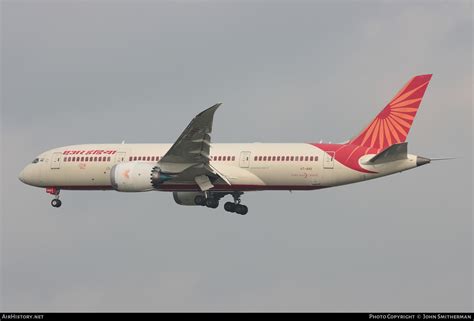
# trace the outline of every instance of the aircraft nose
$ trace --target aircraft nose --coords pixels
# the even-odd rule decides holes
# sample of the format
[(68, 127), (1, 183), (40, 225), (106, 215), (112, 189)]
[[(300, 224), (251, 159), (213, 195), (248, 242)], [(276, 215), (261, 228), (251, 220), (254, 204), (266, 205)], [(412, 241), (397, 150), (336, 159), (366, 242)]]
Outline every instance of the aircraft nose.
[(30, 185), (35, 186), (39, 183), (38, 178), (38, 173), (37, 169), (33, 168), (31, 164), (29, 164), (19, 173), (18, 177), (20, 181), (26, 184)]
[(19, 173), (18, 178), (21, 182), (26, 183), (26, 179), (25, 170), (27, 168), (25, 168)]

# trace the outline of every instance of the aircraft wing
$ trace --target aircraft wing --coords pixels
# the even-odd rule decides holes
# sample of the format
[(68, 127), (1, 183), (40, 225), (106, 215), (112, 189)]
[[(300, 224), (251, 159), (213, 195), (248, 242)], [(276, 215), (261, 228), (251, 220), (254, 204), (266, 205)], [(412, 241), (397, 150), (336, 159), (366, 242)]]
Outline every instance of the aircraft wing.
[(222, 103), (218, 103), (198, 114), (189, 124), (169, 150), (158, 163), (161, 171), (167, 174), (172, 174), (174, 181), (186, 181), (193, 180), (200, 186), (203, 191), (213, 187), (210, 179), (222, 178), (228, 184), (228, 180), (214, 169), (209, 163), (209, 159), (212, 127), (214, 113)]

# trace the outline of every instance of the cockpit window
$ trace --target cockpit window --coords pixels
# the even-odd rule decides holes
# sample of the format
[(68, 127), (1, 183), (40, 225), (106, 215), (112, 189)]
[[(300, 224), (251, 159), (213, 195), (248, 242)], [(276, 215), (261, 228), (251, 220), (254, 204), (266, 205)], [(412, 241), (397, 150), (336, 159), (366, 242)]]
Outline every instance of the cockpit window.
[(40, 158), (36, 158), (31, 162), (34, 163), (38, 163), (39, 159)]

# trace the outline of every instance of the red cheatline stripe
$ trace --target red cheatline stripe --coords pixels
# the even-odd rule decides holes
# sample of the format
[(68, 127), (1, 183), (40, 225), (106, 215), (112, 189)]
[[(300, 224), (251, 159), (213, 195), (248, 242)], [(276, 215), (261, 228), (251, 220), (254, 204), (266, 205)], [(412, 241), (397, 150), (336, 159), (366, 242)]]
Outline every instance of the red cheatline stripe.
[(346, 161), (349, 160), (352, 155), (360, 148), (361, 148), (361, 146), (357, 146), (357, 147), (353, 149), (353, 150), (349, 155), (346, 160)]

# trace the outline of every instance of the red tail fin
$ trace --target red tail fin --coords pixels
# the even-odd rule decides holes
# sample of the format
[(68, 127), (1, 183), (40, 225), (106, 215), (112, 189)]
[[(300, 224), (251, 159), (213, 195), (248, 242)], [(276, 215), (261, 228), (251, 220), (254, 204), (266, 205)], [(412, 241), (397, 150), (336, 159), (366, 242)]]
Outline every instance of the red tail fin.
[(409, 80), (405, 85), (395, 96), (390, 102), (374, 119), (363, 131), (348, 143), (352, 144), (380, 149), (388, 147), (396, 143), (406, 142), (405, 141), (417, 112), (424, 94), (432, 75), (429, 74), (416, 76)]

